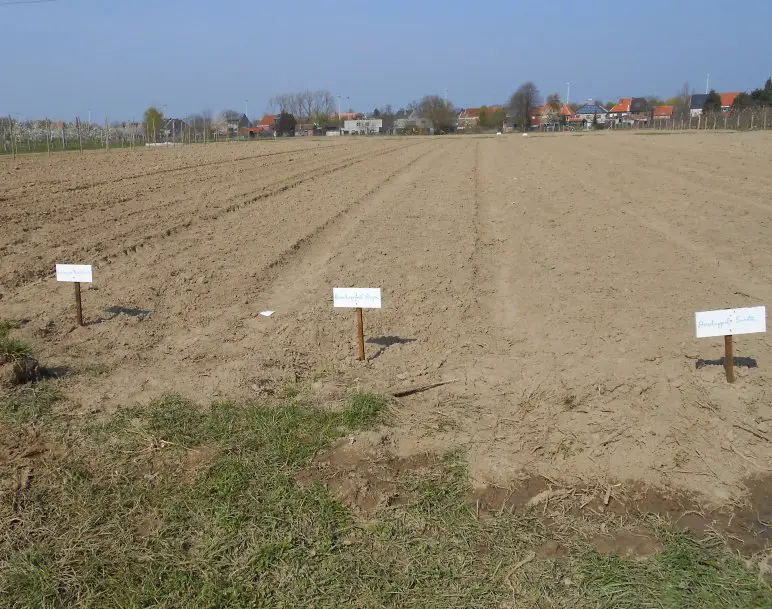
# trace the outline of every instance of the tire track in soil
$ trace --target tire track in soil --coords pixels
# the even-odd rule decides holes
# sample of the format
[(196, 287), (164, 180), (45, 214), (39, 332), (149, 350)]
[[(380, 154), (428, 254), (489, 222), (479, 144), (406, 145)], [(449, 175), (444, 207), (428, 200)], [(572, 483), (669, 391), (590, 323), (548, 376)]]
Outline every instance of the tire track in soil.
[[(165, 210), (172, 210), (190, 199), (188, 191), (198, 186), (201, 190), (198, 195), (205, 190), (200, 185), (208, 185), (213, 179), (210, 174), (185, 181), (186, 192), (180, 195), (174, 192), (172, 196), (161, 201), (151, 200), (137, 204), (150, 195), (162, 196), (163, 191), (177, 188), (177, 184), (161, 184), (150, 187), (146, 190), (135, 191), (128, 195), (121, 195), (105, 198), (97, 209), (89, 205), (90, 200), (77, 207), (69, 208), (65, 217), (54, 210), (38, 212), (34, 216), (37, 226), (23, 228), (22, 236), (0, 247), (0, 252), (10, 246), (29, 244), (31, 236), (33, 242), (29, 247), (35, 247), (34, 238), (38, 231), (45, 229), (50, 221), (50, 217), (55, 216), (57, 225), (74, 223), (63, 236), (70, 236), (69, 242), (64, 239), (58, 241), (58, 248), (67, 247), (80, 240), (78, 235), (79, 231), (88, 231), (98, 217), (98, 223), (117, 223), (124, 224), (130, 222), (133, 218), (145, 216), (151, 213), (155, 216), (163, 216)], [(253, 178), (239, 179), (238, 186), (240, 191), (247, 185), (265, 180), (262, 175)], [(126, 233), (114, 236), (113, 241), (123, 238), (128, 234), (139, 232), (136, 225), (126, 227)], [(23, 218), (24, 214), (20, 213), (21, 218), (14, 219), (11, 215), (0, 216), (0, 221), (14, 223)], [(269, 162), (250, 169), (269, 169), (276, 166)], [(182, 215), (190, 210), (180, 209), (177, 214), (170, 213), (169, 216)], [(121, 209), (122, 204), (135, 203), (130, 209)], [(325, 161), (320, 161), (319, 168), (323, 168)], [(282, 179), (266, 186), (279, 184)], [(147, 222), (153, 224), (153, 217)], [(308, 162), (314, 159), (303, 159)]]
[[(174, 197), (159, 204), (152, 202), (148, 203), (152, 207), (139, 206), (135, 209), (126, 211), (119, 215), (112, 218), (99, 217), (101, 222), (108, 221), (113, 222), (124, 221), (134, 216), (173, 207), (188, 196), (186, 195)], [(89, 220), (89, 211), (93, 211), (93, 207), (89, 206), (89, 201), (82, 205), (68, 210), (69, 217), (63, 218), (57, 210), (49, 210), (36, 213), (35, 218), (45, 220), (49, 216), (57, 215), (57, 223), (67, 222), (81, 218), (87, 227)], [(139, 200), (148, 192), (138, 191), (128, 195), (119, 195), (112, 201), (108, 199), (100, 204), (100, 209), (96, 212), (101, 216), (107, 211), (115, 211), (118, 206), (126, 202)], [(185, 183), (186, 188), (190, 188), (198, 184), (211, 182), (212, 178), (211, 173), (203, 176), (197, 176), (192, 180)], [(176, 187), (174, 184), (152, 184), (148, 189), (149, 193), (154, 193)], [(264, 176), (255, 176), (257, 177), (240, 180), (238, 186), (241, 187), (250, 183), (262, 181)], [(269, 168), (273, 166), (269, 161), (250, 169)], [(330, 161), (322, 159), (317, 169), (323, 168)], [(349, 159), (359, 156), (365, 157), (367, 155), (358, 155), (349, 153)], [(301, 162), (314, 162), (313, 158), (301, 159)], [(5, 216), (5, 221), (13, 221), (12, 216)], [(13, 244), (15, 245), (26, 240), (22, 239)], [(36, 230), (42, 227), (35, 227), (30, 230)], [(315, 149), (303, 149), (313, 151)], [(136, 232), (135, 227), (131, 231)], [(281, 183), (280, 179), (276, 184)]]
[[(673, 245), (703, 262), (711, 258), (717, 259), (711, 248), (700, 244), (683, 235), (682, 231), (663, 221), (652, 221), (643, 214), (628, 207), (622, 208), (610, 205), (605, 208), (606, 213), (611, 213), (624, 221), (629, 223), (632, 217), (636, 226), (643, 227), (665, 239)], [(748, 278), (734, 266), (723, 259), (720, 264), (714, 265), (714, 271), (722, 275), (728, 283), (732, 284), (745, 293), (753, 294), (755, 298), (762, 300), (772, 299), (772, 292), (768, 285)], [(615, 199), (607, 194), (607, 190), (601, 188), (598, 183), (589, 181), (581, 172), (575, 172), (573, 179), (584, 187), (587, 192), (593, 192), (597, 198), (602, 198), (612, 203)], [(634, 201), (633, 195), (629, 189), (616, 183), (614, 192), (621, 192)], [(565, 167), (559, 167), (554, 160), (547, 157), (544, 161), (551, 165), (551, 171), (564, 171)]]
[[(261, 267), (248, 282), (249, 289), (240, 296), (253, 302), (265, 297), (275, 286), (278, 279), (286, 277), (286, 269), (290, 266), (297, 267), (307, 251), (332, 238), (340, 229), (340, 225), (347, 218), (356, 217), (356, 212), (366, 203), (374, 200), (383, 189), (391, 185), (430, 155), (434, 158), (443, 151), (428, 141), (429, 148), (395, 169), (344, 207), (308, 232)], [(155, 340), (155, 346), (166, 360), (173, 359), (178, 363), (173, 366), (177, 380), (190, 361), (208, 361), (208, 357), (198, 357), (196, 353), (212, 353), (212, 348), (206, 343), (214, 337), (219, 345), (232, 328), (241, 326), (255, 315), (246, 313), (239, 303), (219, 311), (218, 316), (200, 326), (191, 326), (184, 335), (175, 338), (164, 333)], [(297, 300), (295, 296), (304, 292), (297, 281), (293, 281), (283, 295), (283, 299)], [(230, 368), (234, 356), (233, 348), (250, 350), (247, 346), (247, 342), (231, 343), (229, 354), (230, 360), (222, 365)], [(294, 365), (302, 372), (305, 368), (303, 356), (293, 351)], [(170, 347), (162, 344), (171, 339), (174, 346)], [(186, 386), (196, 385), (195, 379), (190, 379)], [(210, 368), (216, 368), (219, 362), (215, 362)], [(285, 351), (283, 357), (290, 357)]]
[(469, 261), (472, 265), (471, 281), (474, 288), (474, 302), (468, 306), (475, 306), (479, 303), (477, 296), (479, 284), (480, 264), (481, 223), (480, 212), (480, 183), (479, 179), (480, 169), (480, 142), (478, 141), (475, 148), (475, 162), (473, 174), (474, 219), (474, 247)]
[[(658, 166), (638, 164), (635, 170), (652, 175), (652, 184), (667, 184), (671, 187), (676, 183), (686, 188), (687, 192), (696, 186), (711, 193), (721, 193), (722, 198), (734, 200), (738, 206), (749, 205), (767, 213), (772, 213), (772, 206), (752, 199), (749, 197), (761, 197), (761, 192), (747, 193), (739, 193), (736, 189), (726, 188), (724, 184), (716, 180), (716, 174), (704, 171), (699, 172), (690, 167), (686, 168), (693, 174), (697, 174), (694, 178)], [(609, 160), (602, 151), (585, 149), (582, 153), (589, 157), (594, 157), (604, 164), (610, 164)], [(626, 195), (630, 196), (629, 189), (622, 190)]]
[[(353, 157), (330, 168), (319, 168), (301, 173), (279, 181), (260, 194), (222, 208), (216, 212), (177, 224), (150, 235), (145, 235), (142, 240), (127, 246), (121, 246), (120, 250), (97, 257), (92, 264), (97, 268), (110, 263), (121, 256), (128, 256), (144, 248), (196, 226), (217, 220), (224, 216), (307, 183), (312, 182), (320, 177), (341, 171), (360, 163), (424, 144), (420, 142), (402, 146), (398, 146), (375, 154), (371, 152)], [(4, 280), (1, 285), (9, 289), (16, 289), (53, 275), (51, 270), (53, 263), (40, 264), (37, 269), (22, 274), (12, 275), (12, 281)], [(68, 259), (84, 255), (86, 249), (57, 258)]]
[[(112, 218), (100, 218), (100, 222), (125, 223), (132, 217), (152, 213), (154, 217), (147, 221), (153, 226), (160, 211), (173, 208), (188, 199), (190, 195), (186, 194), (151, 207), (143, 206)], [(306, 176), (325, 169), (330, 163), (330, 159), (320, 161), (310, 167), (301, 169), (294, 174), (263, 186), (263, 190), (279, 186), (295, 177)], [(71, 242), (59, 241), (58, 248), (64, 248), (79, 240), (78, 231), (87, 231), (91, 223), (89, 214), (75, 214), (72, 218), (64, 219), (63, 222), (74, 219), (82, 219), (81, 226), (73, 226), (70, 230)], [(126, 232), (116, 234), (111, 237), (111, 241), (119, 241), (138, 232), (142, 232), (142, 227), (133, 225), (126, 227)], [(245, 185), (265, 180), (261, 175), (247, 180), (240, 179), (238, 183), (238, 189), (242, 190)], [(240, 192), (224, 199), (217, 207), (218, 211), (227, 206), (227, 202), (247, 194)], [(353, 154), (343, 158), (343, 161), (358, 159), (366, 159), (372, 153)], [(173, 217), (188, 214), (191, 210), (181, 209), (175, 214), (168, 214)], [(23, 238), (15, 241), (12, 245), (20, 245), (27, 240)], [(135, 196), (123, 197), (123, 201), (136, 200)], [(211, 180), (207, 177), (196, 182)], [(153, 190), (162, 190), (160, 186)], [(338, 163), (342, 159), (335, 159)]]
[[(409, 232), (415, 239), (412, 243), (422, 243), (421, 236), (445, 237), (445, 230), (435, 225), (448, 225), (442, 206), (425, 205), (425, 194), (432, 192), (432, 184), (447, 182), (432, 169), (449, 162), (460, 169), (452, 177), (469, 193), (472, 180), (473, 163), (460, 163), (459, 144), (453, 141), (443, 141), (396, 169), (346, 207), (298, 241), (300, 248), (289, 248), (257, 273), (257, 282), (248, 300), (280, 312), (276, 323), (265, 324), (254, 312), (247, 314), (242, 307), (233, 307), (198, 333), (190, 334), (181, 342), (174, 345), (174, 353), (210, 353), (213, 345), (236, 328), (243, 329), (229, 345), (227, 362), (219, 362), (206, 357), (205, 371), (214, 379), (226, 374), (246, 388), (256, 373), (303, 378), (324, 359), (314, 347), (320, 332), (328, 339), (336, 333), (337, 324), (329, 318), (335, 316), (324, 303), (330, 297), (328, 288), (340, 275), (339, 263), (347, 269), (343, 272), (362, 277), (361, 261), (352, 259), (353, 252), (359, 250), (356, 242), (369, 243), (377, 250), (385, 248), (399, 255), (403, 238), (397, 228), (408, 209), (423, 217), (433, 226), (425, 230), (415, 227)], [(378, 272), (378, 264), (366, 265), (395, 289), (402, 283), (393, 276), (395, 269), (387, 264)], [(428, 294), (436, 284), (434, 278), (427, 280), (417, 278), (409, 282), (425, 286)], [(459, 214), (460, 200), (448, 201), (448, 215)], [(464, 254), (457, 261), (462, 269), (469, 255), (464, 246)], [(470, 211), (471, 197), (465, 196), (464, 210)], [(445, 190), (450, 198), (459, 192), (446, 186)], [(445, 337), (440, 327), (429, 335)], [(444, 247), (454, 250), (454, 246), (443, 243)], [(374, 261), (383, 265), (386, 258)], [(400, 315), (391, 309), (390, 315)], [(405, 202), (416, 200), (414, 205)], [(470, 161), (474, 157), (467, 152)]]
[[(44, 190), (42, 194), (51, 195), (72, 193), (107, 185), (114, 185), (126, 181), (151, 178), (172, 173), (211, 167), (219, 167), (262, 158), (268, 158), (290, 154), (301, 154), (305, 152), (315, 152), (321, 149), (335, 148), (346, 144), (324, 144), (317, 147), (274, 152), (230, 159), (198, 163), (177, 167), (162, 169), (89, 183), (52, 191)], [(26, 197), (30, 194), (25, 185), (15, 188), (23, 192), (16, 195), (13, 190), (2, 191), (3, 195), (2, 202), (12, 201), (14, 197), (21, 195)], [(48, 188), (57, 182), (47, 182), (40, 185)]]
[(270, 262), (260, 274), (257, 283), (258, 288), (264, 288), (276, 280), (281, 271), (305, 250), (314, 245), (317, 238), (322, 237), (324, 232), (333, 230), (339, 222), (357, 210), (366, 201), (373, 198), (381, 190), (392, 183), (402, 174), (409, 171), (417, 164), (431, 154), (445, 149), (432, 148), (424, 152), (404, 165), (398, 168), (352, 203), (332, 216), (325, 222), (287, 248), (274, 260)]
[[(388, 186), (429, 156), (440, 152), (441, 149), (430, 148), (393, 171), (363, 194), (307, 233), (281, 252), (276, 257), (261, 268), (250, 282), (253, 286), (250, 292), (250, 300), (255, 300), (262, 296), (274, 301), (273, 296), (267, 294), (273, 290), (278, 279), (284, 276), (287, 266), (299, 264), (299, 259), (310, 249), (317, 246), (320, 240), (328, 239), (330, 234), (336, 232), (343, 221), (354, 214), (365, 203), (374, 199), (382, 189)], [(244, 317), (244, 310), (238, 306), (231, 310), (225, 311), (204, 329), (200, 330), (198, 335), (208, 336), (220, 334), (223, 329), (233, 326), (233, 317), (243, 321)], [(282, 292), (282, 302), (295, 301), (300, 289), (299, 281), (293, 281), (290, 288)], [(184, 349), (177, 349), (180, 353), (189, 351), (191, 343), (186, 343)]]

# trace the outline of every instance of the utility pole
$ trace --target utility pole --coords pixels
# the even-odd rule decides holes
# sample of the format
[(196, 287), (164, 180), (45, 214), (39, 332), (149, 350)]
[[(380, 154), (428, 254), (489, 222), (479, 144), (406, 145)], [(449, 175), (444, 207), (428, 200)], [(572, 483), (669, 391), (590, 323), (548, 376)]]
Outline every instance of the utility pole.
[(245, 99), (245, 115), (248, 119), (248, 99)]
[(570, 99), (570, 82), (571, 81), (567, 82), (567, 88), (566, 105), (569, 105)]
[(706, 89), (705, 93), (708, 94), (709, 92), (709, 87), (710, 75), (708, 72), (706, 82)]

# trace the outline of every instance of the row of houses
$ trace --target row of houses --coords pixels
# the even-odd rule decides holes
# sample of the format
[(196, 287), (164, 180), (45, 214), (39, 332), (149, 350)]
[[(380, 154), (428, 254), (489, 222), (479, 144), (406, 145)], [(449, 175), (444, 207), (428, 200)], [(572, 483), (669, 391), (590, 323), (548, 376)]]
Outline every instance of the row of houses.
[[(331, 117), (336, 122), (341, 121), (340, 125), (326, 127), (313, 124), (312, 122), (302, 119), (296, 123), (294, 132), (296, 136), (317, 135), (371, 135), (387, 133), (416, 132), (433, 132), (433, 125), (431, 120), (421, 115), (418, 110), (401, 110), (393, 115), (385, 117), (367, 117), (358, 113), (346, 113), (336, 114)], [(255, 137), (261, 135), (271, 135), (277, 131), (279, 115), (266, 114), (256, 125), (245, 128), (239, 128), (236, 133), (241, 136)]]
[[(590, 101), (575, 110), (564, 104), (557, 107), (547, 104), (535, 108), (531, 117), (531, 128), (547, 128), (559, 124), (588, 127), (593, 125), (606, 126), (630, 126), (634, 124), (672, 120), (675, 109), (674, 105), (661, 105), (651, 106), (646, 98), (640, 97), (622, 98), (610, 109), (595, 101)], [(473, 129), (479, 126), (482, 108), (466, 108), (459, 113), (457, 125), (460, 131)], [(701, 116), (708, 98), (708, 94), (693, 94), (690, 99), (689, 108), (689, 117), (694, 118)], [(721, 101), (721, 111), (729, 112), (740, 92), (719, 93)], [(512, 116), (508, 112), (506, 121), (502, 126), (503, 130), (511, 130), (517, 127)], [(502, 106), (490, 106), (485, 108), (490, 113), (502, 112)]]
[[(613, 124), (625, 124), (646, 123), (650, 121), (668, 121), (674, 118), (675, 105), (658, 105), (651, 107), (646, 98), (622, 98), (615, 106), (610, 109), (604, 122), (609, 121)], [(702, 116), (709, 94), (693, 94), (690, 99), (689, 108), (689, 118), (696, 118)], [(726, 93), (719, 93), (721, 112), (729, 112), (732, 108), (735, 100), (741, 94), (738, 92), (730, 92)]]

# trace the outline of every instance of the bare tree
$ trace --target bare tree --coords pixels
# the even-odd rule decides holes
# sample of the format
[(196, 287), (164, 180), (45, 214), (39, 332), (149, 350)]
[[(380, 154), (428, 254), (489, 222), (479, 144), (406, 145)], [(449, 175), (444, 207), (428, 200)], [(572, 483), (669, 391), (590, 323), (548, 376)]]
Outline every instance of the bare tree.
[(310, 117), (315, 117), (319, 115), (329, 115), (333, 113), (335, 109), (335, 99), (331, 92), (324, 90), (318, 90), (311, 95), (310, 112)]
[(430, 95), (424, 97), (418, 105), (418, 109), (421, 117), (430, 120), (436, 132), (446, 132), (451, 130), (455, 125), (455, 119), (456, 115), (452, 103), (438, 95)]
[(313, 120), (318, 116), (329, 115), (333, 113), (335, 109), (335, 99), (331, 92), (324, 90), (312, 91), (307, 90), (299, 92), (294, 92), (278, 94), (269, 100), (269, 104), (274, 111), (278, 113), (286, 113), (291, 114), (304, 120), (308, 119)]
[(535, 84), (529, 81), (520, 86), (515, 93), (511, 96), (509, 104), (510, 113), (517, 125), (525, 131), (529, 129), (531, 125), (533, 112), (540, 102), (540, 96), (539, 91)]
[(688, 82), (685, 83), (675, 99), (673, 117), (675, 119), (689, 120), (690, 116), (691, 95)]

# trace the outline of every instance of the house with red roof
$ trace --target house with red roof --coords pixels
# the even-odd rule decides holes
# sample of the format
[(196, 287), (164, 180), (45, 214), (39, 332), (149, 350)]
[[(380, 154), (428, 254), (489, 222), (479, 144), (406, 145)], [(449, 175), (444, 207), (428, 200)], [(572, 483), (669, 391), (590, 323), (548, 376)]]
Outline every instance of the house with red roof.
[(503, 107), (499, 105), (493, 105), (489, 106), (482, 106), (478, 108), (468, 108), (459, 113), (457, 120), (458, 130), (472, 129), (478, 126), (481, 119), (485, 118), (486, 126), (492, 127), (491, 123), (494, 114), (499, 113), (505, 117), (505, 112)]
[(542, 126), (553, 125), (562, 122), (568, 122), (575, 115), (566, 104), (561, 104), (560, 108), (556, 109), (546, 104), (535, 109), (532, 118), (532, 126)]
[(276, 121), (279, 116), (267, 114), (263, 116), (263, 117), (254, 128), (259, 133), (272, 131), (274, 129)]
[(654, 121), (658, 121), (669, 120), (673, 118), (674, 105), (661, 105), (659, 106), (655, 106), (653, 109), (652, 117)]
[(646, 98), (638, 98), (632, 97), (630, 98), (622, 98), (609, 110), (608, 119), (612, 126), (626, 125), (630, 126), (636, 123), (647, 122), (649, 119), (649, 107)]
[[(697, 117), (702, 115), (705, 104), (709, 94), (692, 94), (690, 102), (690, 115), (692, 118)], [(730, 111), (734, 102), (740, 93), (738, 92), (732, 92), (730, 93), (719, 93), (721, 101), (721, 109), (724, 113)]]
[(731, 109), (736, 99), (740, 94), (739, 92), (732, 92), (728, 93), (720, 93), (722, 111), (727, 112)]
[(459, 130), (475, 128), (479, 122), (479, 112), (480, 108), (467, 108), (460, 113), (458, 117), (458, 128)]
[(278, 117), (275, 115), (266, 114), (258, 123), (248, 128), (246, 132), (251, 139), (262, 134), (270, 134), (274, 132), (275, 128), (275, 124)]

